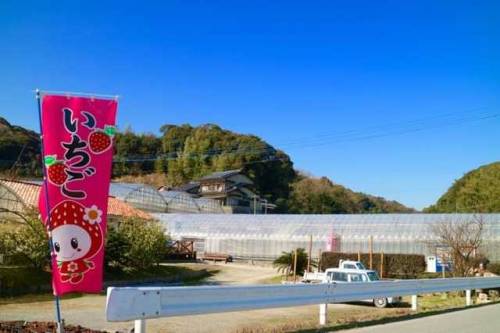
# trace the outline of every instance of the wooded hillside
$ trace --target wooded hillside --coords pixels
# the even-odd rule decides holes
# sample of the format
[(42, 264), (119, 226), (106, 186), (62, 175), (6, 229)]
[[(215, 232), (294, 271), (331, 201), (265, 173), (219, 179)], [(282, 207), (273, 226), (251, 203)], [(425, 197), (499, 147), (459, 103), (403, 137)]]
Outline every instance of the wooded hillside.
[[(378, 197), (352, 191), (325, 178), (318, 179), (298, 174), (293, 167), (293, 163), (288, 155), (254, 135), (244, 135), (223, 129), (213, 123), (194, 127), (185, 123), (184, 125), (163, 125), (160, 129), (161, 135), (147, 134), (137, 134), (129, 128), (116, 135), (115, 150), (115, 161), (113, 167), (113, 178), (134, 182), (143, 181), (156, 186), (164, 185), (175, 186), (197, 179), (212, 172), (234, 169), (239, 169), (254, 181), (255, 189), (261, 196), (278, 205), (276, 212), (329, 214), (327, 213), (366, 213), (407, 212), (412, 210), (397, 202)], [(40, 177), (39, 137), (36, 133), (10, 124), (0, 117), (0, 151), (3, 161), (0, 165), (0, 171), (22, 177)]]
[(467, 173), (462, 177), (454, 182), (454, 183), (443, 196), (439, 199), (435, 205), (431, 206), (425, 210), (426, 212), (443, 213), (450, 213), (454, 212), (467, 213), (500, 213), (500, 161), (486, 165), (482, 166)]

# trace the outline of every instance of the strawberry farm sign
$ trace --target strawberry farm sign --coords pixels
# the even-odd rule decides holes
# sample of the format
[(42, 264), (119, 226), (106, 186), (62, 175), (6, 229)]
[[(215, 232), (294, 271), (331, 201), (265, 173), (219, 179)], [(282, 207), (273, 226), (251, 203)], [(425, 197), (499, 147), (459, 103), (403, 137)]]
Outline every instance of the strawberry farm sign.
[(115, 132), (115, 121), (117, 106), (116, 100), (54, 95), (42, 95), (41, 100), (42, 148), (46, 179), (39, 198), (39, 205), (42, 219), (52, 239), (52, 266), (54, 295), (60, 295), (71, 292), (100, 292), (102, 288), (103, 263), (106, 228), (107, 204), (113, 152), (113, 140)]

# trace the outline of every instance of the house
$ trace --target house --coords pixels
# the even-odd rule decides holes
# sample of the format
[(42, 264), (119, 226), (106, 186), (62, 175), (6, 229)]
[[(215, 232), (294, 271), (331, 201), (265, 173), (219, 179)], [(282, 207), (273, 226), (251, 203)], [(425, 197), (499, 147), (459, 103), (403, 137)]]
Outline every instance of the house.
[(239, 170), (231, 170), (212, 173), (197, 180), (172, 189), (172, 190), (185, 192), (195, 197), (199, 197), (216, 201), (220, 204), (226, 213), (254, 214), (260, 214), (265, 212), (269, 209), (275, 208), (275, 205), (270, 204), (265, 200), (260, 198), (253, 188), (253, 181), (245, 175)]

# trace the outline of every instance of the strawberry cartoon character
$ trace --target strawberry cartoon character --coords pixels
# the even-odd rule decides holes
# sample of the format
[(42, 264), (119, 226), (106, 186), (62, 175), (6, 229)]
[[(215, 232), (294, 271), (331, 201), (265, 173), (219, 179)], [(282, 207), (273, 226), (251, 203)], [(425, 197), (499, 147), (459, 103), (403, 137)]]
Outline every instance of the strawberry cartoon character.
[(90, 133), (88, 141), (90, 150), (95, 154), (99, 154), (104, 152), (108, 150), (112, 145), (112, 140), (116, 132), (115, 127), (111, 126), (105, 126), (104, 130), (100, 129), (95, 129)]
[(100, 226), (102, 211), (98, 207), (94, 205), (89, 208), (85, 207), (78, 202), (66, 200), (61, 202), (51, 210), (50, 216), (52, 228), (52, 240), (54, 252), (57, 262), (58, 269), (60, 273), (61, 282), (68, 282), (72, 284), (77, 284), (82, 281), (86, 272), (95, 268), (92, 258), (100, 251), (103, 245), (103, 233)]
[(63, 185), (68, 179), (67, 168), (63, 161), (57, 159), (56, 155), (49, 155), (45, 156), (44, 160), (47, 170), (48, 180), (53, 184), (57, 186)]

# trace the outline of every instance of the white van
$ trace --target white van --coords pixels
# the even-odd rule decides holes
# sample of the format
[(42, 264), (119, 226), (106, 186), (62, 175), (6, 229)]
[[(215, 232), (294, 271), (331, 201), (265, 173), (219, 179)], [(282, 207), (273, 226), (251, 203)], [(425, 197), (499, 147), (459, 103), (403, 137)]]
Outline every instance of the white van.
[[(353, 264), (355, 268), (332, 268), (326, 269), (326, 271), (322, 273), (305, 273), (302, 282), (305, 283), (344, 283), (363, 282), (368, 283), (381, 280), (380, 279), (377, 272), (373, 270), (368, 270), (364, 268), (364, 266), (358, 267), (360, 266), (355, 265), (356, 262), (341, 262), (339, 266), (345, 267)], [(377, 308), (383, 308), (390, 304), (395, 304), (401, 302), (401, 297), (388, 297), (386, 298), (380, 298), (365, 300), (359, 300), (373, 303)]]
[[(359, 269), (351, 269), (331, 268), (326, 270), (324, 276), (323, 283), (344, 283), (363, 282), (368, 283), (381, 280), (380, 279), (377, 272), (373, 270)], [(389, 297), (385, 298), (380, 298), (365, 300), (361, 300), (364, 301), (373, 303), (376, 307), (381, 308), (385, 308), (389, 304), (395, 304), (401, 302), (401, 297)]]

